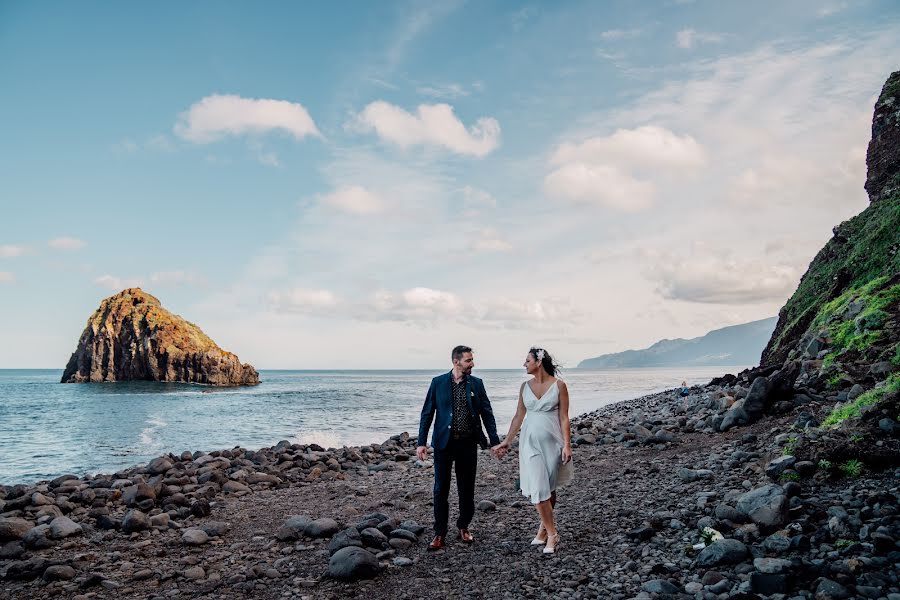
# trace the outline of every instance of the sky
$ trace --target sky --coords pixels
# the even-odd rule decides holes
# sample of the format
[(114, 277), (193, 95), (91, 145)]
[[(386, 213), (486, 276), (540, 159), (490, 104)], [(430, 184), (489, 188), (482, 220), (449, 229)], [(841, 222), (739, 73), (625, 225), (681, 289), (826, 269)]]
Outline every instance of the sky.
[(655, 2), (423, 2), (237, 3), (0, 2), (0, 368), (64, 368), (88, 317), (104, 297), (138, 285), (256, 368), (434, 368), (448, 365), (451, 347), (472, 345), (479, 368), (517, 368), (531, 345), (544, 347), (567, 367), (583, 359), (776, 315), (834, 226), (865, 209), (865, 153), (874, 102), (887, 75), (900, 68), (900, 9), (893, 0), (760, 2), (662, 0)]

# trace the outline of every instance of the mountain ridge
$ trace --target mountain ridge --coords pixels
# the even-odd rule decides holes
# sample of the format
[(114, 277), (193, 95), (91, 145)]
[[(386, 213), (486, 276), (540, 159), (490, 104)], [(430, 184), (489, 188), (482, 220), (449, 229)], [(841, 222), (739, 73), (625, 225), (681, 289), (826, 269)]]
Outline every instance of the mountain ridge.
[(751, 322), (715, 329), (695, 338), (662, 339), (647, 348), (607, 354), (582, 360), (576, 368), (634, 368), (660, 366), (699, 366), (757, 364), (762, 350), (769, 339), (775, 327), (777, 318), (771, 317)]

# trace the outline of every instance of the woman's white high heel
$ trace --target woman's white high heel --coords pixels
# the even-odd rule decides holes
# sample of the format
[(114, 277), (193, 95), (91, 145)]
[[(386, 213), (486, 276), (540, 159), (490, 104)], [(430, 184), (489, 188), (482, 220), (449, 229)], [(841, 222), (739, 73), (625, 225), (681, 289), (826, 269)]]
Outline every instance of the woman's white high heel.
[[(559, 544), (559, 533), (551, 536), (548, 535), (547, 546), (543, 548), (542, 553), (547, 554), (554, 554)], [(553, 543), (552, 548), (549, 543), (551, 538), (553, 539)]]
[(540, 525), (538, 533), (531, 542), (530, 544), (533, 545), (542, 545), (546, 544), (547, 540), (545, 539), (542, 540), (538, 537), (542, 531), (546, 531), (542, 524)]

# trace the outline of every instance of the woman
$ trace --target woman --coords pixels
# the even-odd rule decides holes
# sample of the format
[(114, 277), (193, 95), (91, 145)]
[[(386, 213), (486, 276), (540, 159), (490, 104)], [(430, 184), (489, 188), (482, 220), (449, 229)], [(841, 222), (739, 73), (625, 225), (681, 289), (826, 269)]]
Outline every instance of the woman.
[(505, 439), (496, 449), (497, 455), (502, 457), (507, 452), (511, 442), (521, 427), (519, 451), (520, 486), (523, 493), (536, 507), (542, 522), (531, 545), (545, 545), (543, 553), (555, 553), (559, 539), (553, 512), (556, 502), (556, 488), (570, 482), (573, 474), (569, 413), (569, 397), (566, 384), (556, 377), (558, 368), (547, 351), (539, 348), (530, 348), (523, 365), (532, 379), (522, 384), (519, 394), (517, 410)]

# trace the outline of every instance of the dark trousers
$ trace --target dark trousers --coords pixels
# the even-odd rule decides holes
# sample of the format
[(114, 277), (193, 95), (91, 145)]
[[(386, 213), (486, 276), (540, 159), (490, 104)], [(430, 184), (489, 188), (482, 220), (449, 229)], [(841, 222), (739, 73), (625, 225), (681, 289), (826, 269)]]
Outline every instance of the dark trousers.
[(452, 469), (455, 463), (457, 489), (458, 493), (460, 514), (456, 523), (458, 528), (467, 528), (472, 520), (475, 508), (474, 499), (475, 478), (477, 466), (477, 443), (474, 438), (455, 439), (451, 438), (444, 449), (434, 451), (434, 469), (435, 475), (434, 490), (434, 510), (435, 522), (434, 527), (435, 535), (446, 536), (449, 516), (449, 495)]

